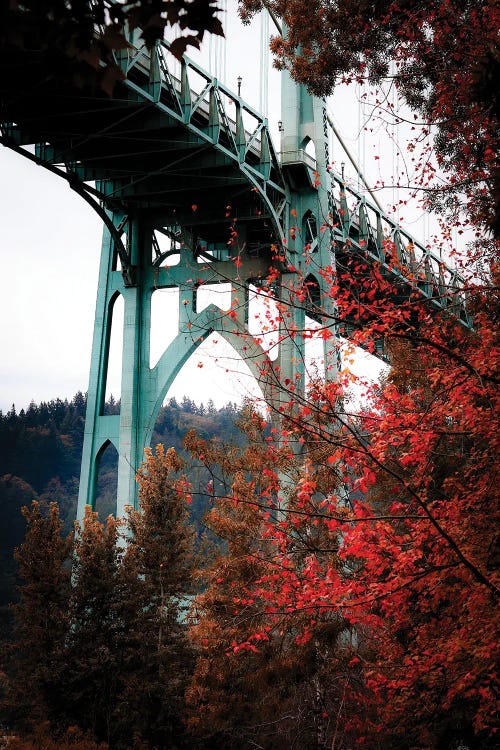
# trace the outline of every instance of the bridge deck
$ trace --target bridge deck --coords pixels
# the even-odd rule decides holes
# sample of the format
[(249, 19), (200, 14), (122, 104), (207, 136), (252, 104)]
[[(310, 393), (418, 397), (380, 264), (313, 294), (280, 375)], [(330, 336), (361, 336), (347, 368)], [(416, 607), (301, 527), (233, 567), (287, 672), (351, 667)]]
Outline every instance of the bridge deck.
[[(132, 214), (139, 209), (155, 227), (181, 227), (210, 248), (226, 248), (232, 221), (244, 228), (245, 247), (252, 253), (270, 254), (271, 243), (280, 243), (286, 232), (286, 193), (293, 189), (272, 145), (266, 119), (188, 58), (177, 64), (164, 44), (159, 44), (152, 56), (143, 48), (120, 54), (116, 58), (127, 78), (116, 85), (112, 98), (98, 87), (79, 89), (74, 80), (51, 76), (43, 54), (14, 51), (0, 62), (0, 127), (4, 144), (25, 152), (34, 144), (36, 160), (64, 176), (83, 193), (95, 195), (108, 210)], [(346, 266), (353, 255), (382, 265), (383, 272), (397, 284), (403, 298), (416, 291), (431, 300), (434, 307), (447, 309), (468, 323), (464, 294), (458, 293), (463, 283), (456, 272), (353, 189), (346, 186), (338, 175), (332, 174), (335, 252), (339, 267)], [(314, 165), (303, 155), (304, 169), (314, 172)], [(290, 154), (282, 155), (283, 163), (290, 165)]]

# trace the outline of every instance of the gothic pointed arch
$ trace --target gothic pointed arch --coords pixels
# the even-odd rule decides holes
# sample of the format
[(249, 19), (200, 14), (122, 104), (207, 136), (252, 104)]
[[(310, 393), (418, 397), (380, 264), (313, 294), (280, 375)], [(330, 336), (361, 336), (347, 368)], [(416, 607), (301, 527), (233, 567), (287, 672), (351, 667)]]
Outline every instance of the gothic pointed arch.
[(309, 208), (303, 215), (302, 220), (302, 227), (301, 225), (304, 247), (307, 251), (312, 252), (316, 251), (318, 246), (318, 225), (317, 218)]
[(167, 348), (152, 371), (157, 384), (155, 399), (148, 422), (149, 426), (146, 436), (146, 445), (151, 439), (152, 432), (162, 404), (173, 382), (191, 356), (211, 334), (217, 333), (228, 343), (245, 362), (263, 394), (265, 399), (270, 398), (272, 365), (269, 356), (247, 331), (243, 325), (229, 316), (222, 314), (219, 308), (212, 304), (196, 316), (189, 329), (180, 332)]
[(305, 153), (309, 160), (316, 163), (316, 147), (313, 139), (308, 135), (302, 140), (300, 145), (300, 149)]
[(309, 315), (314, 318), (322, 310), (321, 287), (320, 282), (314, 274), (309, 273), (304, 280), (303, 285), (306, 294), (307, 306), (307, 311)]

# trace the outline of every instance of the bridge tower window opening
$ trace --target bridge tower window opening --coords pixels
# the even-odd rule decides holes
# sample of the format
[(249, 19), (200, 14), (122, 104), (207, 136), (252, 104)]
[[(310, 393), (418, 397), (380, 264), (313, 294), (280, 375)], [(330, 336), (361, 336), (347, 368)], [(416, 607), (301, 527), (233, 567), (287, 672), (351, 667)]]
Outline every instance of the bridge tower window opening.
[(313, 274), (309, 274), (304, 281), (304, 286), (306, 293), (307, 298), (309, 306), (316, 308), (317, 313), (321, 308), (321, 295), (320, 286), (317, 280)]
[(310, 252), (314, 252), (317, 248), (318, 240), (318, 232), (317, 221), (312, 211), (308, 210), (304, 215), (302, 222), (302, 233), (304, 245)]
[(110, 514), (116, 517), (117, 511), (118, 457), (118, 453), (115, 446), (108, 440), (103, 445), (99, 451), (96, 458), (96, 494), (94, 510), (98, 513), (99, 520), (103, 523)]
[(150, 314), (151, 318), (150, 327), (150, 359), (149, 363), (150, 369), (154, 367), (167, 347), (174, 339), (179, 326), (179, 305), (180, 291), (178, 287), (168, 287), (154, 290), (151, 299), (151, 307)]
[(104, 396), (100, 410), (101, 414), (105, 414), (107, 401), (108, 403), (112, 395), (117, 402), (121, 397), (121, 385), (123, 338), (124, 312), (124, 300), (121, 294), (117, 293), (110, 300), (109, 307), (108, 330), (106, 331), (107, 347), (107, 356), (105, 364), (105, 385)]
[(306, 137), (301, 144), (301, 148), (309, 158), (312, 162), (316, 163), (316, 149), (314, 141), (310, 137)]

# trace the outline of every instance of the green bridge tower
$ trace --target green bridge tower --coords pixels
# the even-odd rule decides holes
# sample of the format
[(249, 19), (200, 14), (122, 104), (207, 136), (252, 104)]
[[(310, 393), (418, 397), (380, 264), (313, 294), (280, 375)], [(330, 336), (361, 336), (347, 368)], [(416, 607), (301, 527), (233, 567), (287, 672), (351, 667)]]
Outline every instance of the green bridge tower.
[[(134, 210), (108, 212), (126, 251), (121, 258), (114, 234), (105, 226), (100, 266), (78, 508), (81, 518), (86, 504), (94, 505), (99, 461), (108, 444), (113, 444), (118, 452), (117, 514), (122, 516), (125, 505), (134, 503), (136, 496), (135, 476), (152, 436), (154, 424), (165, 395), (187, 359), (213, 331), (223, 336), (245, 360), (269, 401), (280, 399), (279, 378), (293, 380), (298, 388), (304, 386), (304, 338), (280, 332), (279, 354), (275, 361), (249, 333), (250, 287), (265, 281), (272, 265), (278, 269), (277, 297), (286, 304), (305, 272), (306, 255), (314, 257), (314, 269), (331, 263), (331, 232), (318, 230), (329, 220), (328, 142), (323, 104), (293, 82), (286, 73), (282, 77), (281, 155), (274, 154), (265, 119), (256, 116), (234, 93), (229, 96), (215, 79), (204, 78), (211, 89), (203, 104), (195, 109), (195, 94), (188, 80), (194, 64), (184, 63), (182, 83), (177, 85), (187, 115), (182, 123), (157, 115), (162, 136), (182, 145), (172, 147), (171, 170), (158, 169), (156, 206), (140, 200)], [(155, 291), (167, 288), (178, 290), (179, 320), (164, 321), (166, 326), (177, 325), (176, 335), (155, 366), (150, 368), (151, 301)], [(123, 296), (124, 314), (120, 414), (104, 414), (104, 405), (113, 309), (119, 295)], [(203, 284), (230, 284), (232, 308), (225, 313), (213, 304), (198, 312), (197, 299)], [(287, 328), (304, 331), (306, 309), (290, 304)], [(197, 155), (184, 153), (184, 141), (192, 126), (203, 131)], [(239, 173), (235, 179), (235, 167), (229, 170), (224, 150), (231, 139), (236, 143)], [(158, 86), (160, 104), (165, 71), (159, 63), (153, 73), (152, 87)], [(103, 188), (109, 195), (118, 191), (114, 180)], [(327, 351), (328, 373), (334, 372), (335, 360)], [(314, 278), (318, 292), (322, 286), (319, 273)], [(315, 299), (319, 310), (328, 300)], [(227, 112), (232, 97), (234, 115)], [(142, 200), (142, 184), (139, 179), (137, 189)]]

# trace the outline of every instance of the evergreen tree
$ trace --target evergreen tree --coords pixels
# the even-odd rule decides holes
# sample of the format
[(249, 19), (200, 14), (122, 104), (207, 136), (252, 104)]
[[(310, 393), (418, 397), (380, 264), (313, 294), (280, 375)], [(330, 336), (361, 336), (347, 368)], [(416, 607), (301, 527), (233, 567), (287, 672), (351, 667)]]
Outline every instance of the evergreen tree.
[(118, 523), (113, 517), (109, 516), (104, 525), (99, 522), (96, 513), (87, 508), (83, 526), (77, 525), (70, 617), (71, 625), (66, 651), (67, 665), (64, 676), (67, 720), (93, 735), (96, 740), (112, 744), (115, 732), (114, 727), (123, 669), (123, 659), (121, 637), (126, 624), (120, 616), (120, 569), (122, 549), (118, 542)]
[[(22, 507), (30, 504), (36, 498), (36, 494), (28, 483), (18, 477), (8, 474), (0, 478), (0, 499), (3, 517), (10, 522), (0, 524), (0, 566), (4, 573), (13, 574), (14, 561), (12, 557), (14, 549), (22, 543), (26, 529), (24, 520), (21, 513)], [(9, 588), (12, 583), (6, 578), (0, 584), (0, 606), (8, 602)]]
[(6, 743), (3, 747), (7, 750), (108, 750), (107, 745), (103, 743), (97, 743), (90, 737), (85, 735), (75, 727), (70, 727), (65, 731), (54, 736), (49, 724), (46, 722), (42, 722), (35, 727), (33, 732), (30, 736), (22, 737), (15, 736), (7, 738)]
[(138, 512), (130, 509), (128, 517), (128, 530), (129, 538), (123, 566), (124, 575), (130, 583), (136, 612), (128, 646), (130, 657), (128, 678), (122, 699), (135, 713), (135, 733), (151, 747), (170, 748), (184, 747), (184, 693), (192, 666), (192, 657), (187, 637), (187, 629), (184, 620), (192, 585), (192, 574), (194, 559), (194, 533), (188, 518), (189, 487), (184, 477), (179, 474), (184, 465), (172, 448), (165, 452), (162, 445), (158, 445), (155, 454), (149, 449), (138, 477), (140, 506)]
[(127, 525), (128, 538), (125, 546), (116, 520), (110, 516), (104, 525), (88, 507), (83, 523), (76, 526), (76, 540), (63, 539), (56, 502), (50, 505), (50, 512), (45, 517), (36, 502), (27, 513), (28, 535), (17, 556), (25, 583), (17, 610), (18, 631), (12, 647), (9, 671), (12, 675), (6, 703), (9, 725), (20, 731), (25, 747), (79, 744), (68, 735), (68, 727), (76, 727), (84, 747), (97, 741), (117, 750), (133, 747), (171, 749), (185, 747), (184, 693), (193, 663), (184, 618), (192, 581), (194, 533), (189, 523), (186, 501), (189, 497), (187, 481), (178, 474), (183, 464), (172, 449), (166, 453), (160, 445), (154, 455), (150, 450), (140, 474), (140, 510), (130, 510)]
[(4, 708), (12, 726), (18, 729), (29, 730), (41, 721), (55, 720), (61, 709), (61, 680), (65, 667), (65, 645), (69, 628), (70, 568), (68, 562), (71, 556), (73, 541), (72, 536), (62, 537), (62, 524), (56, 503), (51, 504), (48, 513), (44, 514), (38, 502), (33, 501), (30, 509), (24, 507), (23, 511), (27, 524), (26, 540), (15, 553), (23, 583), (20, 588), (20, 600), (14, 607), (16, 628), (13, 640), (8, 650), (11, 680), (7, 687)]

